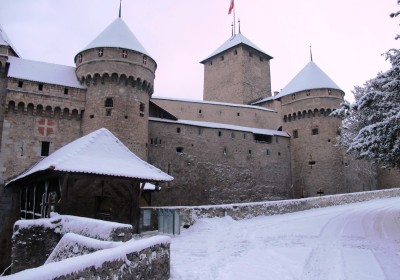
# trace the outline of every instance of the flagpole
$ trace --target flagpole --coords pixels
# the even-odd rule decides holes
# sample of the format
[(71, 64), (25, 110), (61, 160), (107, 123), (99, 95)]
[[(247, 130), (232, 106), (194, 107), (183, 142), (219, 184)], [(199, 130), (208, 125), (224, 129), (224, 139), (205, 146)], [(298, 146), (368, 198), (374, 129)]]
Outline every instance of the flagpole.
[(233, 13), (234, 21), (233, 19), (234, 25), (234, 35), (236, 35), (236, 27), (235, 12), (235, 6), (233, 9)]

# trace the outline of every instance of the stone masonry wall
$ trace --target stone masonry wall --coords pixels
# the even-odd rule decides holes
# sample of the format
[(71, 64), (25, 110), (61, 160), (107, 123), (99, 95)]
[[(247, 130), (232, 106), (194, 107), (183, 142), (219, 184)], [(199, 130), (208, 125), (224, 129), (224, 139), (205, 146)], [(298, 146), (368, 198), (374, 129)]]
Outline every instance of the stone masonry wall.
[(85, 255), (70, 258), (57, 262), (53, 262), (40, 267), (24, 271), (8, 276), (4, 277), (4, 280), (29, 280), (34, 274), (36, 279), (56, 279), (60, 280), (87, 279), (141, 279), (166, 280), (170, 278), (170, 238), (166, 236), (158, 236), (145, 239), (135, 240), (123, 243), (116, 247), (105, 250), (101, 250)]
[(13, 226), (15, 222), (19, 219), (19, 189), (17, 188), (13, 189), (9, 188), (5, 188), (0, 185), (0, 211), (1, 215), (0, 224), (0, 273), (4, 271), (11, 263), (11, 256), (12, 248), (11, 239), (13, 231)]
[(181, 225), (193, 225), (197, 219), (229, 216), (236, 220), (247, 219), (259, 216), (267, 216), (283, 214), (312, 209), (359, 202), (382, 198), (396, 197), (400, 196), (400, 188), (393, 189), (365, 192), (345, 194), (316, 197), (291, 200), (272, 201), (253, 203), (233, 204), (209, 206), (179, 207), (144, 207), (141, 209), (151, 209), (155, 210), (162, 209), (175, 210), (179, 213), (181, 220)]
[(149, 126), (150, 130), (149, 141), (150, 145), (149, 162), (174, 177), (174, 181), (162, 185), (162, 192), (152, 194), (152, 205), (203, 205), (271, 200), (287, 198), (290, 185), (290, 156), (289, 137), (272, 136), (269, 143), (255, 141), (253, 133), (248, 132), (209, 128), (151, 120)]
[(79, 217), (58, 215), (53, 218), (33, 220), (22, 220), (15, 223), (14, 229), (14, 233), (12, 237), (12, 273), (16, 273), (31, 268), (39, 267), (44, 264), (61, 239), (64, 234), (71, 232), (99, 240), (116, 241), (128, 241), (132, 236), (132, 226), (97, 220)]
[(265, 108), (253, 106), (248, 106), (214, 102), (200, 101), (188, 101), (163, 98), (152, 98), (151, 101), (165, 109), (179, 119), (206, 122), (212, 122), (228, 124), (247, 127), (252, 127), (276, 130), (281, 126), (282, 121), (278, 112)]

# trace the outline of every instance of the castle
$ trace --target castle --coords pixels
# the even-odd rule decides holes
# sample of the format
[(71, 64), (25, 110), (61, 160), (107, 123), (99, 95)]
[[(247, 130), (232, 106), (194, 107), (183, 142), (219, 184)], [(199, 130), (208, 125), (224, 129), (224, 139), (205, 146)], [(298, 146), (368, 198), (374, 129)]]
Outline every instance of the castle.
[[(72, 67), (27, 60), (20, 57), (3, 29), (0, 28), (0, 184), (2, 185), (57, 149), (82, 136), (103, 127), (107, 128), (137, 155), (175, 178), (172, 182), (161, 184), (162, 191), (153, 195), (153, 205), (200, 205), (260, 201), (303, 197), (361, 191), (392, 187), (399, 182), (399, 170), (382, 170), (369, 163), (352, 159), (335, 144), (341, 131), (341, 119), (329, 115), (343, 101), (344, 93), (312, 60), (279, 92), (271, 93), (270, 62), (273, 58), (240, 33), (235, 34), (201, 62), (204, 66), (204, 100), (189, 100), (153, 97), (155, 75), (157, 64), (120, 16), (74, 57), (76, 67)], [(0, 212), (8, 213), (0, 223), (1, 248), (6, 248), (12, 226), (17, 218), (21, 194), (17, 190), (3, 189), (0, 193)]]

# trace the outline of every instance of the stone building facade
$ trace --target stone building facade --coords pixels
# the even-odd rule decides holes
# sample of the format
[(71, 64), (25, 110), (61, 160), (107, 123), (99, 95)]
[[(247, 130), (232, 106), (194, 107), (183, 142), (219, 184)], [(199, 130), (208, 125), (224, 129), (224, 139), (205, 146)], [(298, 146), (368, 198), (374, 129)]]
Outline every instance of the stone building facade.
[[(175, 181), (161, 185), (162, 191), (153, 198), (153, 205), (201, 205), (260, 201), (378, 189), (382, 187), (389, 188), (399, 184), (399, 170), (380, 171), (372, 165), (350, 159), (335, 145), (336, 137), (340, 131), (340, 119), (328, 115), (343, 101), (344, 93), (312, 60), (279, 94), (271, 95), (270, 56), (240, 33), (233, 36), (204, 60), (204, 100), (182, 100), (153, 97), (156, 63), (132, 33), (121, 18), (117, 19), (74, 57), (76, 68), (22, 59), (3, 30), (0, 27), (0, 186), (16, 176), (47, 155), (81, 136), (103, 127), (108, 129), (136, 154), (174, 177)], [(0, 187), (0, 211), (7, 219), (0, 219), (0, 252), (10, 252), (9, 242), (20, 199), (19, 190)], [(2, 260), (0, 268), (5, 268), (8, 260)]]

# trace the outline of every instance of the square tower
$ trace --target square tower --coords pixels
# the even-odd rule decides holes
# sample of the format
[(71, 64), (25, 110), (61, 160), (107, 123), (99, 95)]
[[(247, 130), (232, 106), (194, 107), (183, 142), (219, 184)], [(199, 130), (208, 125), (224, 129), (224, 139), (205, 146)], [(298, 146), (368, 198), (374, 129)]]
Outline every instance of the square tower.
[(273, 58), (267, 54), (240, 33), (232, 37), (208, 57), (201, 62), (204, 66), (204, 88), (203, 99), (207, 101), (214, 101), (241, 104), (249, 104), (262, 98), (271, 96), (270, 60)]

